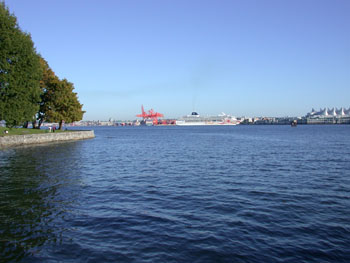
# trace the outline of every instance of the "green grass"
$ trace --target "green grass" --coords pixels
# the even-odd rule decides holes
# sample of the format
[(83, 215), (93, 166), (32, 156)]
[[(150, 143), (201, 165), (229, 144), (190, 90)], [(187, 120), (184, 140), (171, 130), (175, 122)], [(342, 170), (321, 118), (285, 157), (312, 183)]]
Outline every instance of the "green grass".
[[(21, 128), (10, 128), (0, 127), (0, 136), (4, 136), (19, 135), (34, 134), (47, 133), (50, 131), (48, 130), (31, 129)], [(65, 131), (57, 130), (54, 132), (63, 132)], [(6, 134), (5, 132), (7, 129), (8, 133)]]

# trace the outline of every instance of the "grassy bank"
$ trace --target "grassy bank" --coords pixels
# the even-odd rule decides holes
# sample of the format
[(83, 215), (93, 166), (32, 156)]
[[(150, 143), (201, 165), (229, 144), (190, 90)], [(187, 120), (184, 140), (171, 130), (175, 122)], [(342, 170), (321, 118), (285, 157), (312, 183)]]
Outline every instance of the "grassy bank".
[[(21, 128), (10, 128), (0, 127), (0, 136), (4, 136), (19, 135), (36, 134), (44, 133), (48, 133), (50, 131), (48, 130), (31, 129)], [(54, 132), (63, 132), (65, 131), (57, 130)], [(5, 131), (8, 131), (8, 133), (5, 133)]]

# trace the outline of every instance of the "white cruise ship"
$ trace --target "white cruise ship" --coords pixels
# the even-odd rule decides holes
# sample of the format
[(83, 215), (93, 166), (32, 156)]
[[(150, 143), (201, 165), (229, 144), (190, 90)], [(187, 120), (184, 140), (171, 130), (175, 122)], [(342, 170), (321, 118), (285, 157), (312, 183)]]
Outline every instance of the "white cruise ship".
[(234, 117), (223, 113), (221, 115), (213, 116), (202, 117), (196, 112), (192, 112), (192, 114), (190, 115), (185, 116), (176, 121), (176, 125), (183, 126), (190, 126), (211, 125), (236, 125), (240, 123), (241, 122)]

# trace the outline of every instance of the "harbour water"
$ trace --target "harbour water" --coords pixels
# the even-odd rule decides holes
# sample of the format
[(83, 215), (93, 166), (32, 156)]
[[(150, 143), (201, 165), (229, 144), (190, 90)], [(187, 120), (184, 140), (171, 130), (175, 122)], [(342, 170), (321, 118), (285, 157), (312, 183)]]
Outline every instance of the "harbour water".
[(143, 127), (95, 127), (96, 139), (90, 140), (8, 149), (0, 152), (0, 262), (350, 262), (350, 125), (319, 126), (299, 126), (295, 128), (288, 126)]

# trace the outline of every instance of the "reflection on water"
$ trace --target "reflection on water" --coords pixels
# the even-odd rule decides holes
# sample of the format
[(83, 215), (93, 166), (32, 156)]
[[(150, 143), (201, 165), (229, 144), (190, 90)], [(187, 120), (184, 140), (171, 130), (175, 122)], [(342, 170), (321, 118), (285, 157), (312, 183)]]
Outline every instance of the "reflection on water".
[[(0, 254), (6, 260), (19, 260), (24, 257), (34, 255), (39, 252), (40, 247), (46, 243), (58, 243), (62, 241), (62, 236), (65, 230), (63, 222), (70, 216), (69, 209), (77, 203), (79, 192), (80, 182), (79, 173), (71, 171), (72, 163), (76, 159), (74, 155), (78, 143), (66, 143), (47, 146), (20, 148), (0, 152), (0, 231), (1, 240), (0, 245)], [(71, 162), (68, 166), (66, 162)]]

